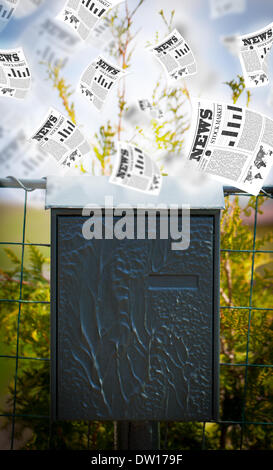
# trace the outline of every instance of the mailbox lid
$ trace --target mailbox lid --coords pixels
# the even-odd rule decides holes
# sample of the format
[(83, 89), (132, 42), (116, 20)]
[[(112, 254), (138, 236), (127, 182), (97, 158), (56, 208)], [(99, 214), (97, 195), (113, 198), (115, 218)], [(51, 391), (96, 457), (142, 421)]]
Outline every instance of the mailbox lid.
[(191, 247), (185, 251), (171, 251), (171, 240), (85, 240), (82, 236), (82, 225), (86, 219), (77, 210), (65, 211), (58, 210), (53, 212), (56, 247), (53, 254), (53, 263), (56, 267), (54, 293), (58, 300), (53, 308), (53, 415), (56, 419), (149, 420), (203, 421), (217, 419), (218, 399), (218, 314), (217, 296), (219, 272), (218, 261), (218, 215), (212, 212), (193, 214), (191, 218)]
[(188, 204), (191, 209), (224, 209), (225, 205), (224, 200), (223, 188), (222, 184), (208, 177), (198, 181), (198, 185), (190, 184), (186, 174), (178, 178), (168, 176), (163, 178), (162, 187), (159, 196), (153, 196), (130, 189), (128, 189), (109, 183), (109, 177), (105, 176), (88, 176), (84, 175), (74, 176), (47, 176), (46, 197), (45, 204), (46, 208), (82, 208), (89, 204), (95, 204), (103, 209), (106, 203), (109, 208), (131, 205), (136, 208), (140, 204), (148, 207), (149, 204), (165, 204), (168, 210), (174, 205), (181, 209), (183, 205)]

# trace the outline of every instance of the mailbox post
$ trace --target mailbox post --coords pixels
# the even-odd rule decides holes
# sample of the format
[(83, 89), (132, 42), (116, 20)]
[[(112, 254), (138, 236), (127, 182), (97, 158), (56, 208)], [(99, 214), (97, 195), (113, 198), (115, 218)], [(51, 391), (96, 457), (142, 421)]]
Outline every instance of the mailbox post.
[[(108, 420), (118, 422), (119, 447), (140, 449), (146, 440), (145, 450), (158, 446), (157, 422), (162, 421), (212, 421), (218, 418), (219, 334), (219, 229), (220, 211), (224, 206), (222, 186), (211, 181), (190, 192), (182, 182), (170, 177), (164, 178), (161, 193), (157, 198), (109, 184), (107, 177), (76, 176), (72, 178), (47, 177), (46, 207), (51, 209), (51, 304), (51, 411), (53, 420)], [(103, 233), (109, 232), (108, 218), (112, 210), (119, 207), (119, 212), (114, 212), (113, 225), (122, 219), (122, 208), (128, 208), (129, 203), (131, 208), (131, 226), (136, 230), (138, 205), (148, 209), (150, 203), (163, 208), (164, 215), (169, 221), (173, 205), (178, 205), (180, 211), (186, 203), (190, 206), (190, 246), (185, 250), (173, 250), (171, 237), (161, 239), (158, 232), (150, 238), (117, 238), (114, 231), (113, 238), (84, 238), (83, 226), (91, 217), (82, 208), (93, 204), (92, 222), (96, 220)], [(156, 229), (160, 224), (160, 211), (156, 220)], [(183, 224), (182, 213), (177, 218)], [(131, 442), (127, 430), (131, 429)]]

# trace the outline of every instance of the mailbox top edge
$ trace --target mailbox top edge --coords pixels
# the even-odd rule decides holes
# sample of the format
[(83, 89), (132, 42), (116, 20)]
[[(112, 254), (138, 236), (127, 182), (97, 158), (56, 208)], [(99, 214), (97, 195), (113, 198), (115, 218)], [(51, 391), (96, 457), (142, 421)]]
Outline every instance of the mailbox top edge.
[(206, 179), (195, 184), (189, 183), (186, 176), (178, 178), (164, 175), (161, 190), (158, 196), (151, 195), (123, 187), (110, 183), (108, 176), (91, 176), (87, 175), (59, 176), (51, 175), (47, 177), (45, 207), (46, 209), (57, 208), (82, 208), (88, 206), (107, 208), (125, 207), (129, 206), (137, 209), (140, 205), (145, 208), (162, 205), (163, 209), (182, 209), (187, 205), (192, 209), (225, 209), (225, 204), (224, 199), (223, 186), (220, 182), (210, 179)]

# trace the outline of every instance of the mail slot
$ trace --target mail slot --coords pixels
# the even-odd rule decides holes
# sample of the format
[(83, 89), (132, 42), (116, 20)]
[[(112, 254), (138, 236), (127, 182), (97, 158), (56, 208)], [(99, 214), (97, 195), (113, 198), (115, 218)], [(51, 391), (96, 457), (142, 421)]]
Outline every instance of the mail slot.
[[(218, 419), (219, 358), (219, 230), (220, 210), (224, 207), (222, 186), (211, 182), (192, 192), (185, 188), (181, 181), (166, 177), (159, 197), (149, 196), (109, 184), (107, 177), (80, 176), (71, 178), (48, 177), (46, 207), (51, 209), (52, 248), (51, 253), (51, 404), (53, 420), (105, 420), (208, 421)], [(111, 195), (113, 203), (113, 223), (121, 219), (122, 215), (115, 215), (115, 207), (132, 206), (131, 224), (136, 229), (137, 219), (137, 203), (165, 205), (164, 217), (170, 218), (175, 203), (179, 205), (177, 224), (183, 224), (183, 203), (190, 205), (190, 242), (187, 249), (173, 249), (171, 237), (161, 239), (159, 229), (161, 212), (156, 213), (156, 235), (149, 238), (87, 238), (83, 236), (83, 227), (88, 218), (82, 210), (88, 204), (96, 204), (103, 229), (107, 223), (109, 207), (105, 209), (105, 195)]]

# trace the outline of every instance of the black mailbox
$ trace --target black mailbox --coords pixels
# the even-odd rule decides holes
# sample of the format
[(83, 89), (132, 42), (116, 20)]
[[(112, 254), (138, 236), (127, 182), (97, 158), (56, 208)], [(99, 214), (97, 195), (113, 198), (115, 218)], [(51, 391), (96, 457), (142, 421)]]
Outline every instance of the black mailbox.
[[(170, 177), (164, 177), (160, 197), (149, 196), (109, 184), (107, 177), (76, 176), (72, 178), (48, 177), (47, 183), (46, 207), (51, 209), (52, 236), (51, 265), (51, 398), (53, 419), (68, 420), (109, 420), (206, 421), (218, 419), (219, 338), (219, 229), (220, 209), (224, 207), (222, 186), (210, 181), (205, 183), (197, 190), (189, 191), (182, 182)], [(141, 202), (146, 209), (150, 204), (159, 205), (169, 220), (175, 203), (179, 205), (178, 220), (182, 220), (183, 204), (190, 204), (190, 243), (187, 249), (173, 250), (171, 237), (161, 239), (159, 235), (141, 239), (134, 238), (88, 239), (83, 235), (83, 225), (91, 217), (81, 210), (88, 204), (96, 204), (97, 216), (101, 218), (101, 227), (105, 227), (110, 206), (105, 204), (105, 196), (113, 201), (113, 207), (127, 207), (129, 203), (133, 209), (131, 217), (133, 228), (137, 222), (136, 209)], [(160, 213), (156, 213), (156, 229), (160, 223)], [(121, 219), (122, 211), (114, 217), (114, 222)]]

